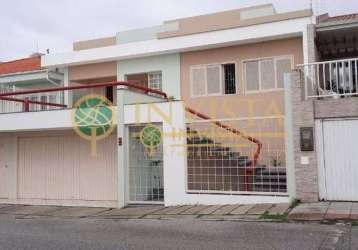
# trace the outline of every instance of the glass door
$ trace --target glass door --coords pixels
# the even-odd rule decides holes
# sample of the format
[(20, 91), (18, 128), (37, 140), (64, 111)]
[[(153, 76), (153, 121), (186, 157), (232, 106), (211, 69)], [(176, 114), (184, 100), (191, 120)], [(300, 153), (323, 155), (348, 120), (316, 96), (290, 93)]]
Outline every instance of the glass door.
[(128, 127), (129, 142), (128, 147), (128, 171), (127, 171), (129, 180), (128, 184), (129, 188), (128, 199), (128, 203), (163, 203), (164, 199), (163, 172), (163, 159), (162, 132), (162, 126), (157, 124), (145, 124), (147, 125), (131, 126)]

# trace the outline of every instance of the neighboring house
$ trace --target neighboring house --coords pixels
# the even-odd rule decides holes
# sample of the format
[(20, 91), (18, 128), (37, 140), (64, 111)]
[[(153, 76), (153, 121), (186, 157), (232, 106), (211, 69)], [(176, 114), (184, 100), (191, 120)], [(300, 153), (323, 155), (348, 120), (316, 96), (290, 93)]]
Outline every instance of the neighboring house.
[[(310, 26), (308, 42), (309, 56), (309, 62), (299, 66), (299, 71), (294, 73), (292, 78), (293, 110), (294, 118), (293, 129), (295, 156), (297, 197), (306, 201), (328, 200), (345, 201), (358, 201), (358, 174), (357, 170), (358, 156), (358, 137), (357, 133), (358, 123), (358, 102), (357, 98), (358, 82), (358, 42), (358, 14), (330, 17), (326, 15), (318, 16), (316, 26)], [(303, 127), (303, 137), (307, 136), (307, 140), (300, 145), (300, 131)], [(310, 142), (310, 130), (314, 130), (314, 140)], [(305, 147), (305, 143), (312, 144), (313, 147)]]
[[(52, 71), (45, 68), (41, 67), (41, 54), (35, 53), (28, 58), (12, 61), (0, 63), (0, 93), (11, 92), (30, 89), (60, 87), (63, 83), (63, 74), (56, 70)], [(64, 103), (63, 101), (61, 93), (55, 93), (51, 94), (45, 93), (36, 94), (25, 96), (31, 101)], [(24, 103), (20, 102), (15, 102), (1, 101), (0, 99), (0, 113), (16, 112), (20, 112), (24, 110)], [(44, 105), (36, 105), (30, 104), (30, 110), (47, 110), (51, 107)]]
[[(0, 120), (0, 166), (8, 166), (0, 169), (0, 192), (1, 202), (34, 204), (82, 205), (120, 207), (130, 204), (156, 203), (168, 205), (201, 204), (265, 203), (286, 202), (296, 198), (303, 198), (298, 177), (300, 166), (293, 163), (293, 151), (295, 146), (287, 135), (293, 134), (289, 118), (292, 117), (288, 75), (299, 65), (311, 62), (315, 18), (310, 10), (277, 13), (271, 4), (169, 21), (162, 25), (121, 32), (112, 37), (76, 42), (72, 52), (46, 55), (41, 58), (41, 66), (46, 69), (57, 69), (64, 74), (63, 87), (84, 86), (88, 89), (64, 91), (63, 103), (70, 109), (30, 113), (2, 114)], [(90, 143), (77, 135), (73, 130), (71, 119), (71, 109), (79, 99), (89, 93), (100, 94), (111, 100), (116, 108), (116, 131), (97, 143), (98, 157), (90, 156)], [(141, 139), (143, 129), (150, 123), (162, 129), (162, 143), (154, 149), (146, 147)], [(117, 81), (127, 81), (135, 84), (141, 88), (107, 85), (100, 88), (90, 88), (92, 84), (111, 83)], [(159, 93), (149, 94), (146, 88), (164, 92), (172, 101), (162, 98)], [(300, 153), (296, 150), (296, 160)]]

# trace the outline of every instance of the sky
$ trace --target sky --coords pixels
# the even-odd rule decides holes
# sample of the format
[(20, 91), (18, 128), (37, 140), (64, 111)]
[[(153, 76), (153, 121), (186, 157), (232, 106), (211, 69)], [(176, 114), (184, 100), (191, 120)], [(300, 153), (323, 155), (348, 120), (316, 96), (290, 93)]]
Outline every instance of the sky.
[[(72, 45), (74, 41), (84, 40), (108, 36), (114, 36), (116, 32), (131, 29), (161, 24), (164, 20), (168, 20), (250, 6), (267, 3), (273, 3), (278, 12), (290, 11), (309, 8), (311, 0), (130, 0), (13, 0), (0, 0), (1, 4), (0, 11), (0, 61), (6, 61), (26, 57), (35, 52), (45, 52), (47, 48), (52, 53), (58, 53), (72, 50)], [(358, 0), (312, 0), (315, 13), (329, 12), (331, 16), (358, 12)]]

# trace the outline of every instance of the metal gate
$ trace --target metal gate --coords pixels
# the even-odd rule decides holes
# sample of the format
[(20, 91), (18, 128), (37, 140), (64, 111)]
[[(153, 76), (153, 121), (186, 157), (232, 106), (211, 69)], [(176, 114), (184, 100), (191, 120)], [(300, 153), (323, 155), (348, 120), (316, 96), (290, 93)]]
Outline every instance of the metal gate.
[(319, 172), (320, 192), (320, 198), (326, 200), (349, 201), (358, 201), (358, 120), (327, 120), (322, 122), (318, 132), (318, 145), (320, 152), (319, 156), (320, 166)]
[[(160, 125), (156, 124), (148, 124), (150, 125), (128, 126), (129, 138), (128, 171), (129, 183), (128, 203), (163, 203), (164, 199), (163, 170), (163, 146), (161, 142), (161, 133), (162, 129)], [(148, 142), (143, 136), (143, 135), (147, 128), (152, 133), (158, 130), (159, 134), (151, 134), (155, 137), (150, 137)], [(150, 143), (150, 138), (154, 138), (154, 143)]]

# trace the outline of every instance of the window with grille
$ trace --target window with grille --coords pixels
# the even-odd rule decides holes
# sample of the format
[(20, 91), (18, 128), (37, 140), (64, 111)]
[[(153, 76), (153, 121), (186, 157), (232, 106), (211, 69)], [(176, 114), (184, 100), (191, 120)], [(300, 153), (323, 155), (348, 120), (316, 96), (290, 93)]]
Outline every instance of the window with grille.
[(162, 73), (161, 71), (158, 71), (154, 72), (144, 73), (132, 74), (126, 75), (126, 80), (134, 84), (145, 87), (148, 87), (152, 89), (159, 90), (161, 91), (162, 89)]
[(227, 64), (217, 64), (197, 66), (193, 66), (191, 69), (191, 96), (194, 97), (213, 95), (236, 94), (236, 68), (234, 63), (229, 63)]
[(162, 72), (150, 72), (152, 73), (148, 73), (148, 84), (149, 88), (162, 91)]
[(225, 94), (235, 94), (236, 92), (236, 77), (235, 72), (236, 72), (235, 68), (235, 64), (231, 63), (232, 64), (226, 64), (222, 65), (224, 74), (224, 84)]
[(281, 57), (267, 58), (265, 59), (248, 61), (244, 63), (245, 80), (246, 92), (253, 92), (269, 90), (282, 89), (284, 86), (284, 74), (291, 72), (292, 68), (292, 58), (288, 56), (286, 57)]

